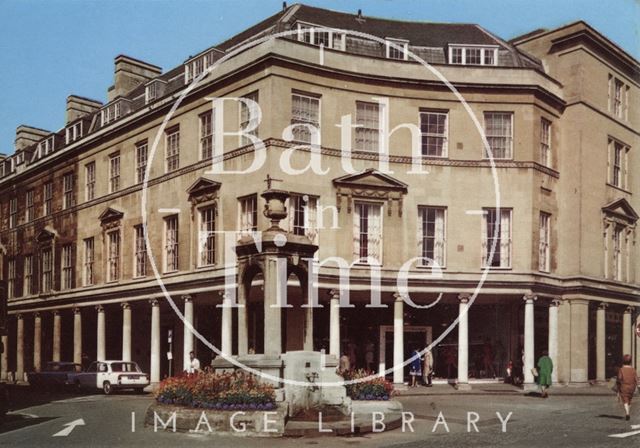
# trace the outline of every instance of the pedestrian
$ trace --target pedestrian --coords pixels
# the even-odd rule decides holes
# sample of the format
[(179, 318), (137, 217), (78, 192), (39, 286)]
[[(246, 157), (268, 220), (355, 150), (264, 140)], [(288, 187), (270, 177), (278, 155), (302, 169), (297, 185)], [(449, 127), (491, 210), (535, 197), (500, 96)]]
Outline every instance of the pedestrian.
[(434, 369), (434, 359), (431, 350), (426, 350), (424, 358), (423, 378), (424, 382), (427, 387), (432, 387), (432, 380)]
[(345, 372), (349, 371), (351, 367), (350, 363), (350, 359), (346, 352), (347, 351), (343, 351), (342, 355), (339, 360), (338, 371), (341, 372)]
[(548, 397), (547, 389), (552, 383), (551, 377), (553, 369), (553, 363), (551, 359), (548, 355), (548, 351), (543, 351), (542, 355), (539, 359), (537, 364), (538, 376), (538, 385), (540, 389), (541, 396), (544, 398)]
[(630, 354), (625, 354), (623, 358), (623, 365), (619, 370), (617, 376), (617, 382), (618, 395), (623, 404), (625, 412), (625, 419), (630, 421), (630, 407), (633, 396), (638, 386), (638, 376), (636, 370), (631, 366), (632, 358)]
[(366, 344), (365, 349), (365, 362), (367, 371), (371, 372), (373, 371), (374, 355), (374, 351), (375, 347), (374, 342), (370, 341)]
[(412, 357), (410, 364), (410, 374), (411, 382), (410, 387), (417, 387), (417, 378), (418, 376), (422, 377), (422, 359), (420, 353), (417, 348), (413, 350)]
[(200, 372), (200, 362), (195, 356), (195, 354), (192, 350), (189, 354), (190, 360), (189, 365), (187, 368), (187, 373), (190, 374), (195, 374)]

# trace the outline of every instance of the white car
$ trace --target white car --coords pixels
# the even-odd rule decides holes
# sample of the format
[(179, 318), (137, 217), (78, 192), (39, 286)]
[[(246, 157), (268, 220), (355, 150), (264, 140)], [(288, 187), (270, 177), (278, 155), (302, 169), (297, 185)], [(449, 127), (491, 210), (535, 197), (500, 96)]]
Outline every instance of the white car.
[(132, 389), (137, 392), (141, 393), (145, 387), (149, 385), (149, 375), (141, 371), (137, 363), (128, 361), (118, 360), (94, 361), (84, 372), (76, 373), (68, 379), (80, 389), (102, 389), (104, 393), (108, 395), (115, 389)]

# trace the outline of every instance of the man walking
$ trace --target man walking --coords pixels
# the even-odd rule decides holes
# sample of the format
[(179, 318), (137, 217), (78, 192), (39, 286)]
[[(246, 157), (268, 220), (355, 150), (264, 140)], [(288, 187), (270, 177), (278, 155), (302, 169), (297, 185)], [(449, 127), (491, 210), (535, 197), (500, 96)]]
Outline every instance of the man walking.
[(623, 358), (623, 365), (619, 370), (617, 375), (618, 395), (623, 404), (625, 412), (625, 419), (630, 421), (630, 407), (633, 396), (638, 386), (638, 378), (636, 370), (631, 366), (632, 358), (630, 354), (625, 354)]

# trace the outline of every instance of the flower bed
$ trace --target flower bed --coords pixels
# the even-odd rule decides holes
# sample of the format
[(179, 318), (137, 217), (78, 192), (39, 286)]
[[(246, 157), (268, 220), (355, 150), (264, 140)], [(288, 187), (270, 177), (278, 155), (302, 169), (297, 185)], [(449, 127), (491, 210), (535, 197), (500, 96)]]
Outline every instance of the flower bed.
[(270, 410), (275, 409), (275, 392), (273, 386), (259, 382), (254, 376), (241, 371), (230, 373), (202, 373), (194, 375), (184, 375), (167, 378), (160, 383), (155, 396), (158, 403), (179, 405), (197, 408), (227, 410)]
[[(383, 377), (375, 376), (365, 381), (361, 381), (346, 385), (347, 393), (350, 398), (354, 400), (389, 400), (395, 393), (394, 388), (392, 383)], [(375, 373), (361, 369), (353, 370), (339, 372), (346, 381), (356, 380), (370, 376), (375, 375)]]

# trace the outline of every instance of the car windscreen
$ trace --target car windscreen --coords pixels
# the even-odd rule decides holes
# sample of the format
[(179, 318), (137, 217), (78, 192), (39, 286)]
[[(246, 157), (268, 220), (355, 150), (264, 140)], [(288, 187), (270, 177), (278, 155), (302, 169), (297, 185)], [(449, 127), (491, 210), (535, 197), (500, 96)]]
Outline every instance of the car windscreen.
[(140, 370), (137, 365), (138, 364), (126, 362), (115, 362), (117, 363), (112, 363), (111, 366), (112, 372), (140, 372)]

